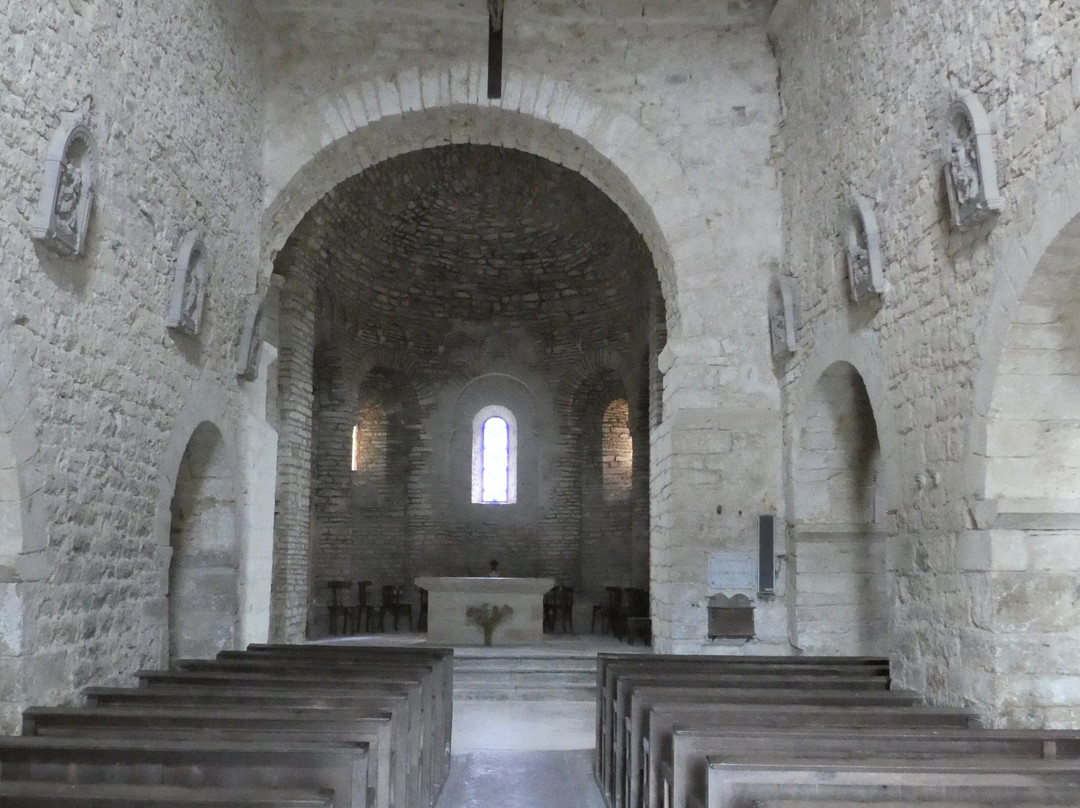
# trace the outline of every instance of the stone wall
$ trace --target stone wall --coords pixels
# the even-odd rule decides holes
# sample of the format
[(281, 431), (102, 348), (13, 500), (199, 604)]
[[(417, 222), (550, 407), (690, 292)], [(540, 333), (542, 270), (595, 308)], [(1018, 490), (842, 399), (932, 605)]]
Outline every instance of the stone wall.
[[(783, 271), (794, 279), (799, 316), (798, 351), (781, 369), (789, 463), (798, 431), (807, 422), (810, 394), (827, 367), (840, 360), (853, 364), (866, 387), (884, 458), (878, 483), (893, 596), (893, 658), (899, 683), (927, 691), (936, 701), (972, 703), (1002, 723), (1075, 723), (1075, 628), (1075, 602), (1065, 596), (1034, 597), (1040, 584), (1055, 592), (1076, 573), (1073, 560), (1060, 575), (1048, 575), (1044, 557), (1021, 563), (1007, 553), (1022, 537), (993, 531), (1007, 524), (1038, 531), (1032, 515), (999, 519), (1000, 480), (986, 485), (987, 417), (994, 412), (998, 370), (1013, 321), (1022, 324), (1033, 312), (1019, 305), (1038, 260), (1078, 207), (1064, 189), (1076, 180), (1080, 139), (1077, 18), (1069, 2), (1004, 2), (979, 6), (811, 1), (778, 3), (771, 26), (777, 47), (785, 120), (781, 141), (786, 252)], [(1004, 207), (996, 222), (961, 233), (950, 227), (941, 154), (947, 110), (959, 88), (975, 92), (990, 118)], [(879, 304), (849, 305), (843, 240), (845, 211), (855, 191), (872, 199), (883, 237), (886, 292)], [(1038, 657), (1046, 677), (1036, 686), (1030, 677), (1031, 653), (1041, 643), (1061, 649)], [(1033, 396), (1054, 395), (1053, 381), (1042, 388), (1025, 383)], [(1075, 300), (1072, 284), (1059, 284), (1053, 294)], [(1020, 511), (1061, 510), (1059, 506), (1023, 506)], [(1028, 628), (1034, 633), (1025, 644), (1014, 640)]]
[[(1, 726), (14, 728), (20, 703), (61, 703), (83, 685), (116, 683), (140, 667), (162, 663), (167, 651), (166, 573), (169, 493), (162, 525), (157, 505), (173, 471), (163, 463), (175, 419), (194, 387), (207, 383), (236, 396), (235, 347), (247, 294), (254, 292), (259, 267), (260, 129), (261, 117), (258, 48), (245, 6), (197, 0), (165, 5), (122, 1), (6, 5), (0, 16), (2, 37), (0, 123), (4, 145), (0, 150), (0, 341), (3, 353), (3, 411), (18, 416), (0, 426), (14, 444), (5, 474), (4, 500), (18, 490), (22, 536), (5, 536), (4, 571), (4, 636), (0, 658)], [(38, 202), (43, 158), (63, 111), (85, 110), (95, 146), (94, 207), (84, 256), (62, 259), (29, 239), (30, 221)], [(187, 230), (201, 225), (215, 263), (198, 337), (179, 336), (165, 327), (178, 245)]]
[[(483, 575), (494, 557), (505, 575), (550, 576), (576, 588), (584, 612), (606, 585), (647, 585), (647, 567), (636, 561), (648, 553), (647, 448), (634, 455), (631, 444), (647, 447), (647, 418), (639, 417), (648, 388), (649, 311), (657, 283), (645, 246), (618, 208), (575, 173), (520, 152), (469, 146), (417, 152), (388, 161), (340, 185), (311, 211), (279, 257), (281, 272), (314, 273), (319, 279), (313, 385), (312, 593), (311, 634), (325, 631), (328, 579), (371, 580), (376, 585), (409, 582), (417, 575)], [(472, 490), (475, 416), (489, 405), (505, 406), (513, 416), (516, 439), (516, 501), (505, 505), (477, 504)], [(605, 408), (621, 399), (621, 427), (610, 426), (616, 448), (603, 444)], [(372, 454), (352, 470), (352, 431), (366, 425), (361, 448)], [(609, 496), (602, 487), (614, 468), (621, 476)], [(627, 390), (633, 391), (635, 420), (631, 421)]]
[[(651, 549), (634, 560), (640, 573), (650, 568), (655, 634), (662, 650), (725, 649), (705, 642), (706, 561), (710, 550), (755, 551), (757, 514), (775, 512), (780, 502), (779, 398), (762, 323), (770, 272), (779, 263), (780, 211), (773, 141), (779, 122), (775, 66), (763, 29), (770, 3), (715, 4), (684, 0), (665, 4), (524, 2), (507, 11), (503, 97), (492, 101), (485, 97), (486, 23), (483, 6), (449, 12), (438, 3), (419, 0), (404, 11), (375, 1), (353, 4), (345, 17), (332, 17), (307, 3), (283, 2), (260, 7), (271, 35), (267, 46), (270, 83), (267, 154), (267, 250), (280, 249), (315, 203), (344, 179), (398, 154), (449, 142), (489, 144), (529, 151), (578, 171), (622, 208), (653, 254), (667, 313), (667, 349), (652, 378), (663, 376), (663, 423), (653, 431), (650, 448)], [(762, 604), (764, 649), (787, 650), (784, 606), (780, 601)]]

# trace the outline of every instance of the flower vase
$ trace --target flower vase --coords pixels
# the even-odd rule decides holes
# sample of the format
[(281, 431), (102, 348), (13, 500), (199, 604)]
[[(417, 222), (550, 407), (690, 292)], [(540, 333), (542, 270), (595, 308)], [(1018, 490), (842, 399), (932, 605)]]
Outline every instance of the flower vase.
[(483, 631), (484, 639), (484, 646), (492, 646), (492, 641), (493, 637), (494, 627), (484, 627)]

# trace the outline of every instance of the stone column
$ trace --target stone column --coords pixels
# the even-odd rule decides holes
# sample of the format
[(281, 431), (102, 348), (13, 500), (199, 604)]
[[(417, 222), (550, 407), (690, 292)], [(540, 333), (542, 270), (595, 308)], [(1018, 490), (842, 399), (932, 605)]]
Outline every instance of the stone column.
[(294, 642), (305, 638), (310, 584), (309, 580), (312, 449), (313, 366), (315, 334), (315, 292), (309, 280), (291, 275), (286, 279), (280, 295), (278, 379), (279, 435), (277, 503), (277, 519), (275, 524), (270, 633), (272, 640)]
[[(663, 653), (739, 653), (737, 649), (708, 642), (706, 600), (713, 592), (708, 583), (708, 563), (711, 552), (737, 553), (757, 562), (757, 514), (773, 512), (780, 493), (780, 418), (778, 408), (767, 394), (747, 389), (736, 373), (727, 378), (734, 358), (717, 352), (707, 341), (669, 344), (659, 358), (664, 380), (663, 421), (653, 429), (650, 459), (652, 499), (651, 590), (654, 648)], [(757, 602), (758, 641), (770, 647), (758, 652), (783, 653), (787, 647), (782, 604)], [(756, 581), (746, 594), (756, 596)]]

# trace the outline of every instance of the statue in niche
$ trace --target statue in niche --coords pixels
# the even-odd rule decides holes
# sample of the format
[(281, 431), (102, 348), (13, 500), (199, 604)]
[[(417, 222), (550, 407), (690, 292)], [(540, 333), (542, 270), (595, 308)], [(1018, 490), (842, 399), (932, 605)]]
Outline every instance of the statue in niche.
[(882, 269), (881, 238), (871, 200), (863, 196), (857, 194), (849, 211), (846, 247), (849, 281), (849, 290), (851, 298), (856, 304), (873, 297), (882, 295), (886, 289)]
[(93, 143), (88, 126), (81, 113), (66, 113), (61, 116), (61, 124), (54, 135), (45, 158), (41, 191), (37, 211), (31, 222), (31, 236), (49, 249), (61, 255), (72, 257), (81, 255), (84, 249), (92, 203), (92, 173)]
[(1001, 204), (997, 182), (990, 122), (976, 96), (969, 92), (961, 92), (951, 106), (942, 150), (948, 200), (954, 226), (962, 231), (993, 218), (1000, 210)]
[(957, 201), (961, 206), (969, 204), (977, 199), (981, 188), (975, 144), (970, 128), (965, 126), (969, 130), (966, 134), (954, 139), (950, 151), (950, 158), (946, 165), (956, 197)]
[(240, 338), (237, 355), (237, 375), (249, 382), (256, 380), (259, 370), (259, 363), (263, 338), (262, 334), (263, 324), (263, 306), (259, 295), (255, 295), (252, 299)]
[(196, 335), (200, 329), (202, 311), (210, 269), (210, 260), (200, 230), (193, 230), (186, 235), (179, 249), (175, 272), (173, 292), (166, 323), (169, 327), (190, 335)]
[(785, 277), (774, 280), (770, 290), (769, 301), (769, 320), (772, 355), (774, 359), (781, 360), (794, 353), (796, 348), (794, 308), (790, 292), (790, 287)]
[(78, 224), (77, 219), (78, 204), (82, 194), (82, 170), (69, 155), (63, 162), (61, 167), (60, 180), (55, 211), (58, 224), (72, 237), (76, 236)]

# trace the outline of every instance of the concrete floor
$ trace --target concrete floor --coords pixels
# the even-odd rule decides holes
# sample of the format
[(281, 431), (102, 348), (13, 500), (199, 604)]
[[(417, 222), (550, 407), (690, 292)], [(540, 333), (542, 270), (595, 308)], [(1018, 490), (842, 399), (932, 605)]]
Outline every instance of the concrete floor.
[[(593, 758), (595, 742), (595, 704), (590, 702), (457, 700), (454, 705), (451, 770), (435, 808), (607, 808), (593, 775)], [(609, 636), (573, 635), (547, 640), (541, 648), (481, 647), (455, 648), (455, 655), (513, 656), (518, 653), (557, 655), (585, 651), (649, 652), (650, 648), (619, 643)], [(370, 644), (422, 644), (424, 635), (395, 633), (323, 640), (333, 642)]]

